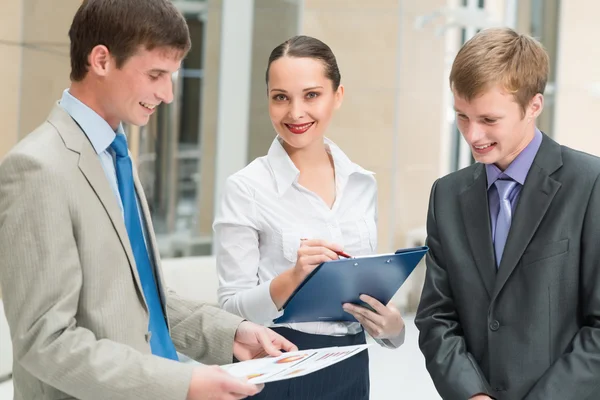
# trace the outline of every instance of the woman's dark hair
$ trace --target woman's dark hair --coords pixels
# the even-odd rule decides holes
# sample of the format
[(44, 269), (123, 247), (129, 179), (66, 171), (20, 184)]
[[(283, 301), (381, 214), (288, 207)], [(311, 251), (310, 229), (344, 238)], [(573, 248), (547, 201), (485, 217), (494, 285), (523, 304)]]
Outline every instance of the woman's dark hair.
[(339, 88), (341, 77), (335, 56), (329, 46), (315, 38), (307, 36), (294, 36), (276, 47), (271, 53), (269, 59), (265, 77), (267, 85), (269, 81), (269, 72), (271, 64), (275, 61), (286, 56), (298, 58), (310, 58), (320, 60), (323, 64), (325, 68), (325, 76), (332, 81), (334, 91)]

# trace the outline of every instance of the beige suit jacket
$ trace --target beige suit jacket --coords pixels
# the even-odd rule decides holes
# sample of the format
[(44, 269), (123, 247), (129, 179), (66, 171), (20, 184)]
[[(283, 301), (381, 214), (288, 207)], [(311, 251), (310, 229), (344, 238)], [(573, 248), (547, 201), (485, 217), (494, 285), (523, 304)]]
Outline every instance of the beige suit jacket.
[[(149, 344), (148, 313), (122, 214), (99, 159), (86, 135), (62, 108), (56, 105), (45, 123), (21, 141), (0, 164), (0, 281), (5, 309), (11, 332), (14, 355), (13, 379), (16, 399), (185, 399), (193, 366), (152, 356)], [(147, 225), (149, 249), (154, 257), (161, 296), (166, 308), (172, 337), (178, 351), (202, 362), (219, 364), (231, 362), (234, 336), (241, 319), (212, 306), (184, 300), (165, 288), (156, 244), (146, 199), (136, 177), (136, 186)]]

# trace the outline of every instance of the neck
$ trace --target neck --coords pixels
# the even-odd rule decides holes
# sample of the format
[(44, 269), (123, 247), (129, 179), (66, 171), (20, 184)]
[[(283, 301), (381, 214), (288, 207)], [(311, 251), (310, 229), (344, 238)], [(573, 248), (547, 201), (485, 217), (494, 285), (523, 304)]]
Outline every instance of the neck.
[(102, 105), (100, 88), (92, 82), (86, 81), (84, 78), (84, 81), (78, 82), (72, 82), (69, 89), (69, 93), (95, 112), (109, 124), (112, 129), (116, 131), (120, 123), (118, 119), (114, 118), (110, 118)]
[(331, 164), (331, 159), (326, 149), (324, 141), (320, 140), (315, 142), (308, 146), (300, 149), (294, 148), (288, 145), (284, 141), (283, 146), (294, 164), (301, 172), (307, 170), (322, 168), (323, 166)]

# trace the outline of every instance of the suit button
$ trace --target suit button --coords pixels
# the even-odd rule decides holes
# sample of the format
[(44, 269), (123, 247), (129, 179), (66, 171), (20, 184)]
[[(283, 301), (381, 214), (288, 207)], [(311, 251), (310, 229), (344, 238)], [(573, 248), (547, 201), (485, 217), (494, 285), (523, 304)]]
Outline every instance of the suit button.
[(150, 343), (151, 338), (152, 334), (152, 331), (151, 333), (150, 331), (145, 334), (145, 339), (147, 343)]
[(495, 320), (491, 322), (489, 326), (490, 330), (495, 331), (499, 330), (500, 324), (497, 320)]

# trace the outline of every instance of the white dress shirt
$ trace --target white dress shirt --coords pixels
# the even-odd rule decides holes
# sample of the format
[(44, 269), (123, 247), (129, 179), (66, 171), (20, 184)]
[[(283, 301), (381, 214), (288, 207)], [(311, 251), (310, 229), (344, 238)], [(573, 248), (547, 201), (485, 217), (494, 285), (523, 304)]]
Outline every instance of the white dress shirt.
[[(270, 294), (270, 283), (277, 276), (295, 265), (301, 238), (322, 239), (342, 245), (345, 252), (353, 256), (374, 254), (377, 247), (377, 186), (374, 174), (353, 163), (332, 141), (325, 139), (326, 146), (333, 159), (335, 171), (336, 197), (332, 209), (317, 195), (298, 184), (299, 172), (282, 146), (281, 140), (278, 136), (273, 142), (267, 155), (256, 159), (246, 167), (227, 179), (213, 227), (215, 232), (215, 245), (219, 283), (218, 296), (221, 307), (251, 321), (269, 326), (284, 326), (307, 333), (336, 336), (359, 333), (362, 329), (359, 323), (339, 322), (316, 322), (273, 325), (272, 321), (283, 314), (275, 305)], [(379, 342), (386, 347), (398, 347), (405, 337), (403, 333), (392, 341)]]

